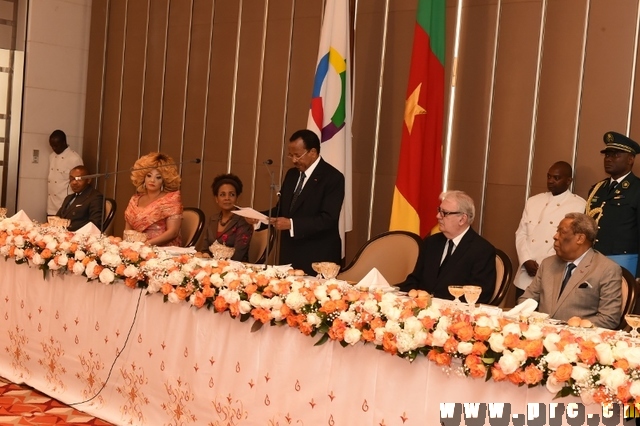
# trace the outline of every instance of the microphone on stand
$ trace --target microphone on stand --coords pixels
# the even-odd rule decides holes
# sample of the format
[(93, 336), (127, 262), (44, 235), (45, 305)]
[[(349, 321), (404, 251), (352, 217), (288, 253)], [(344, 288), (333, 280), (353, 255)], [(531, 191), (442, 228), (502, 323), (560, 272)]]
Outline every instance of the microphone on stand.
[(271, 227), (270, 220), (272, 216), (271, 214), (272, 206), (273, 195), (274, 191), (277, 191), (277, 195), (279, 198), (280, 193), (274, 180), (275, 178), (274, 172), (270, 169), (269, 165), (273, 164), (272, 159), (268, 159), (263, 162), (270, 176), (269, 206), (268, 213), (267, 236), (267, 243), (265, 261), (265, 265), (268, 265), (271, 239)]

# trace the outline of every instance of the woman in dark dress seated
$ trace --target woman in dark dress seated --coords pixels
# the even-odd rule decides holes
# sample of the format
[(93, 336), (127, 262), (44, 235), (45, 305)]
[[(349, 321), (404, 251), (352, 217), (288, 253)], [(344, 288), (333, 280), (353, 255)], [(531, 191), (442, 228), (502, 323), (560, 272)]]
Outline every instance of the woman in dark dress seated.
[(209, 247), (216, 241), (229, 247), (234, 247), (235, 251), (231, 259), (239, 261), (247, 261), (250, 241), (254, 230), (253, 225), (249, 224), (243, 217), (232, 213), (242, 192), (243, 185), (240, 179), (234, 174), (223, 174), (215, 177), (212, 187), (214, 199), (220, 210), (219, 212), (211, 217), (209, 223), (203, 243), (199, 251), (209, 252)]

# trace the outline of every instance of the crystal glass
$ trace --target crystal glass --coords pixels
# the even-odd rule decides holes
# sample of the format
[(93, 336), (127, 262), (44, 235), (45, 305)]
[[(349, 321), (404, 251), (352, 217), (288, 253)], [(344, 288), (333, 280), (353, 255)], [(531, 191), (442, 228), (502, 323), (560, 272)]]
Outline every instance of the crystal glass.
[(0, 219), (5, 219), (6, 217), (7, 212), (7, 208), (5, 207), (0, 207)]
[(456, 303), (460, 303), (460, 298), (463, 294), (464, 296), (464, 291), (463, 286), (459, 285), (449, 285), (448, 288), (449, 293), (455, 298), (454, 301)]
[(225, 260), (230, 259), (233, 255), (235, 251), (235, 247), (227, 247), (226, 245), (218, 243), (219, 242), (215, 241), (209, 248), (211, 252), (213, 259), (220, 260)]
[(468, 304), (471, 309), (475, 308), (475, 304), (481, 295), (482, 289), (480, 286), (468, 285), (463, 286), (463, 291)]
[(636, 314), (626, 314), (625, 316), (625, 320), (630, 327), (632, 328), (631, 333), (630, 332), (632, 338), (637, 338), (639, 334), (638, 329), (640, 326), (640, 315)]
[(332, 262), (312, 262), (312, 268), (326, 279), (330, 279), (335, 278), (338, 274), (340, 269), (340, 265)]
[(147, 234), (143, 233), (133, 230), (125, 230), (123, 234), (123, 237), (124, 241), (129, 242), (146, 242), (147, 238)]

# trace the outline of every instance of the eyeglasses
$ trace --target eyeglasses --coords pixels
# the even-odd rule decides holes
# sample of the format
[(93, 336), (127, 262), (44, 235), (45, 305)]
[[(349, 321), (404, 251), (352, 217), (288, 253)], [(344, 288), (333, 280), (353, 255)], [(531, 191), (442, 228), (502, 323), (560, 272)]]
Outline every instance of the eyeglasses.
[(460, 214), (464, 214), (463, 212), (455, 211), (448, 211), (444, 210), (439, 207), (437, 209), (437, 213), (443, 216), (444, 217), (446, 217), (450, 215)]
[(307, 150), (301, 155), (297, 155), (287, 154), (287, 157), (293, 161), (298, 161), (306, 155), (309, 151)]

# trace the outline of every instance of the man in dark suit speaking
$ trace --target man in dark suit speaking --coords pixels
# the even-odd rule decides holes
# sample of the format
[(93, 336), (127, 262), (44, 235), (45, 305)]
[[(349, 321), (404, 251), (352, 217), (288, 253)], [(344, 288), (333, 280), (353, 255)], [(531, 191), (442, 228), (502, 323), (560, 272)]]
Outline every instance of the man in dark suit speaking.
[(486, 240), (474, 231), (471, 227), (475, 214), (475, 208), (472, 198), (462, 191), (451, 191), (440, 194), (441, 203), (437, 213), (438, 226), (441, 232), (424, 239), (415, 268), (403, 283), (398, 284), (402, 290), (418, 289), (425, 290), (437, 298), (453, 299), (448, 290), (448, 285), (477, 285), (483, 288), (478, 302), (488, 304), (493, 294), (496, 278), (496, 249)]
[(316, 275), (311, 266), (314, 261), (328, 261), (341, 264), (341, 241), (338, 224), (345, 193), (345, 180), (343, 174), (320, 157), (320, 141), (317, 135), (309, 130), (299, 130), (292, 135), (287, 145), (288, 157), (293, 163), (294, 167), (288, 170), (282, 183), (280, 200), (271, 212), (271, 224), (281, 232), (280, 264), (291, 264), (294, 268), (303, 270), (309, 275)]
[(102, 229), (102, 221), (104, 202), (104, 198), (101, 193), (90, 186), (91, 179), (79, 179), (89, 174), (88, 168), (80, 164), (69, 171), (69, 186), (73, 193), (65, 197), (60, 208), (57, 213), (56, 216), (70, 220), (69, 231), (76, 231), (91, 221), (98, 229)]

